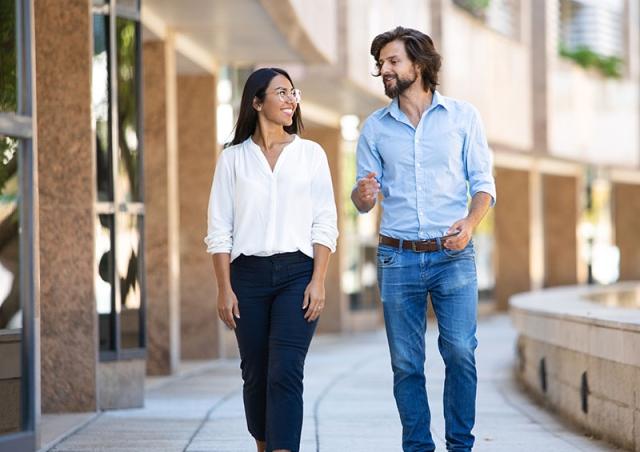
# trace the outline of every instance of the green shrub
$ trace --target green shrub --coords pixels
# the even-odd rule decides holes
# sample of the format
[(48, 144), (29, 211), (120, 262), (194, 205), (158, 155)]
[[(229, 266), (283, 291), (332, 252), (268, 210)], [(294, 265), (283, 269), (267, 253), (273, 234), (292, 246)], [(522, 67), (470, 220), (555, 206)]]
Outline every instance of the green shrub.
[(559, 54), (563, 57), (572, 60), (585, 69), (594, 68), (606, 77), (613, 78), (620, 78), (622, 75), (622, 62), (621, 58), (614, 56), (604, 56), (597, 53), (585, 46), (581, 46), (575, 49), (568, 49), (565, 45), (561, 44), (559, 50)]

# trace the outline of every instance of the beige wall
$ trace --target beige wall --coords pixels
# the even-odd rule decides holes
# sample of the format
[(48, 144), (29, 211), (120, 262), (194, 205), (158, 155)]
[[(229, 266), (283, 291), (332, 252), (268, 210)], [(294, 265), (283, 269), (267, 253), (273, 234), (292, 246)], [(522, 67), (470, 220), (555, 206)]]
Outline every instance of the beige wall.
[(329, 62), (335, 63), (337, 58), (337, 38), (338, 26), (337, 22), (338, 0), (325, 0), (321, 1), (313, 0), (290, 0), (287, 2), (280, 0), (284, 3), (290, 3), (293, 10), (300, 20), (302, 27), (315, 46)]
[(595, 73), (586, 71), (569, 62), (558, 60), (551, 70), (549, 85), (549, 103), (547, 113), (549, 132), (549, 150), (551, 155), (580, 161), (623, 166), (636, 166), (640, 165), (639, 116), (640, 100), (637, 80), (620, 80), (606, 79)]
[(531, 78), (530, 50), (526, 43), (509, 38), (488, 28), (469, 14), (445, 1), (442, 19), (442, 42), (440, 51), (443, 57), (443, 65), (441, 79), (443, 94), (470, 102), (480, 111), (489, 142), (523, 151), (530, 151), (533, 145), (531, 94), (530, 86)]

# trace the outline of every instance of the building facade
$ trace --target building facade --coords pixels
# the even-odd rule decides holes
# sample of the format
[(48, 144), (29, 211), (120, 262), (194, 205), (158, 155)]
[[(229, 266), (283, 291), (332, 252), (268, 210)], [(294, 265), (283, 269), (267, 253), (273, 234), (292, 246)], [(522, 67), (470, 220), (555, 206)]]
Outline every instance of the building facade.
[(339, 213), (340, 244), (332, 259), (327, 284), (327, 305), (318, 331), (347, 332), (380, 327), (381, 316), (376, 287), (375, 255), (379, 212), (359, 216), (348, 198), (354, 182), (357, 127), (369, 114), (386, 103), (380, 79), (372, 77), (371, 38), (398, 25), (420, 29), (433, 37), (443, 57), (440, 92), (472, 102), (480, 111), (494, 156), (498, 203), (476, 231), (477, 264), (482, 298), (499, 309), (506, 309), (510, 294), (548, 286), (640, 279), (640, 184), (639, 1), (613, 0), (598, 3), (573, 0), (402, 0), (217, 0), (195, 0), (188, 3), (166, 0), (0, 0), (0, 389), (0, 451), (37, 450), (45, 441), (40, 437), (42, 415), (128, 408), (143, 405), (145, 375), (173, 375), (183, 360), (208, 360), (237, 354), (234, 336), (217, 320), (215, 278), (203, 241), (210, 184), (221, 145), (229, 140), (244, 80), (258, 66), (280, 66), (288, 70), (303, 94), (304, 137), (319, 142), (328, 154)]

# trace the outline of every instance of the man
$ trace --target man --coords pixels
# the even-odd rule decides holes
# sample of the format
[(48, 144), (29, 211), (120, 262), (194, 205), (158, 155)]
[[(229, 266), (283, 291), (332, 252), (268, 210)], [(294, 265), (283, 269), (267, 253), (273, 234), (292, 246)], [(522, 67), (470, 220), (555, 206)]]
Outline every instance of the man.
[(438, 345), (446, 367), (444, 394), (445, 437), (448, 451), (471, 451), (474, 441), (471, 431), (475, 421), (475, 406), (477, 379), (474, 353), (476, 346), (477, 283), (472, 233), (496, 198), (491, 166), (491, 156), (477, 110), (467, 103), (442, 96), (436, 89), (441, 60), (430, 37), (416, 30), (398, 27), (393, 30), (379, 35), (372, 41), (371, 52), (383, 81), (386, 95), (393, 100), (389, 105), (373, 113), (364, 123), (357, 149), (357, 183), (351, 198), (361, 214), (372, 210), (380, 190), (384, 197), (377, 259), (379, 284), (394, 378), (394, 393), (403, 428), (403, 451), (408, 452), (423, 452), (436, 450), (430, 431), (430, 413), (426, 393), (424, 368), (427, 294), (430, 294), (439, 329)]

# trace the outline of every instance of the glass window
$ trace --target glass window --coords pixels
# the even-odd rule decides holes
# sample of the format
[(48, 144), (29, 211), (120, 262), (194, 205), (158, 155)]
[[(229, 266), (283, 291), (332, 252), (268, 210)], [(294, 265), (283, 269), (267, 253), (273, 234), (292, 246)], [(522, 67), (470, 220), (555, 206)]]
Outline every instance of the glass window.
[(110, 214), (103, 214), (98, 216), (96, 227), (96, 250), (97, 270), (95, 280), (96, 302), (99, 321), (99, 345), (101, 351), (110, 350), (115, 350), (115, 342), (114, 331), (115, 329), (113, 311), (114, 313), (114, 265), (113, 238), (114, 216)]
[(139, 8), (139, 0), (116, 0), (117, 5), (126, 7), (132, 10), (136, 10), (136, 12)]
[(139, 75), (137, 62), (139, 51), (138, 26), (135, 21), (121, 18), (117, 18), (116, 25), (117, 59), (118, 117), (118, 138), (119, 158), (118, 183), (123, 192), (123, 200), (127, 202), (142, 202), (140, 182), (141, 164), (139, 149), (139, 131), (138, 116), (139, 100), (138, 79)]
[(5, 112), (12, 111), (16, 111), (17, 89), (17, 79), (16, 70), (17, 66), (16, 53), (16, 2), (13, 0), (0, 0), (0, 111)]
[(118, 216), (118, 242), (117, 269), (120, 286), (121, 302), (120, 318), (121, 338), (121, 348), (138, 348), (144, 346), (141, 342), (141, 304), (142, 298), (141, 287), (141, 239), (142, 217), (134, 214), (124, 214)]
[(22, 383), (21, 372), (22, 314), (20, 293), (19, 218), (18, 194), (19, 190), (18, 171), (18, 153), (19, 141), (8, 137), (0, 136), (0, 397), (2, 409), (0, 409), (0, 434), (21, 431), (21, 389)]
[(92, 81), (92, 108), (96, 139), (97, 193), (98, 201), (113, 201), (112, 155), (110, 143), (110, 105), (109, 52), (109, 20), (108, 16), (97, 14), (93, 16), (94, 42)]

